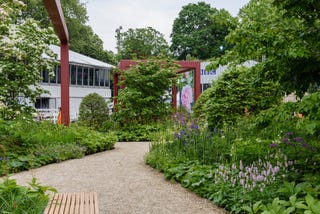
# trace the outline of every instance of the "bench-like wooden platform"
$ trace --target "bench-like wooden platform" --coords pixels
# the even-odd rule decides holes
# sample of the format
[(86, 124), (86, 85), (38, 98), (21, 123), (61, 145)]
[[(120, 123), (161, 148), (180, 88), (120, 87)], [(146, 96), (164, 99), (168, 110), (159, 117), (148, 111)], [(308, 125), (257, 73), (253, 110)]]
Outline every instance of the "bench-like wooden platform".
[(80, 192), (78, 193), (62, 193), (54, 194), (52, 198), (50, 200), (44, 212), (44, 214), (99, 214), (97, 195), (97, 193), (95, 192), (83, 193), (85, 192)]

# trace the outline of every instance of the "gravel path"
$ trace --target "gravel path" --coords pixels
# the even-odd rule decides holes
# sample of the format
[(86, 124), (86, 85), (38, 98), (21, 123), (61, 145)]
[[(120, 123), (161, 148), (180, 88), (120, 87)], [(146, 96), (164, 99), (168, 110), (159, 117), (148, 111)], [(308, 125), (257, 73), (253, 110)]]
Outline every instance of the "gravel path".
[(199, 197), (176, 183), (172, 183), (164, 179), (163, 174), (159, 173), (144, 163), (144, 155), (149, 149), (149, 143), (144, 142), (126, 143), (117, 143), (114, 150), (104, 152), (88, 156), (81, 159), (71, 160), (56, 164), (52, 164), (47, 166), (13, 175), (12, 178), (16, 178), (19, 184), (25, 184), (31, 180), (32, 176), (35, 176), (41, 184), (53, 186), (60, 192), (96, 191), (98, 195), (99, 206), (101, 214), (114, 213), (128, 214), (135, 213), (140, 213), (144, 214), (151, 213), (191, 213), (195, 214), (200, 213), (208, 213), (219, 214), (225, 212), (221, 209), (216, 207), (207, 200)]

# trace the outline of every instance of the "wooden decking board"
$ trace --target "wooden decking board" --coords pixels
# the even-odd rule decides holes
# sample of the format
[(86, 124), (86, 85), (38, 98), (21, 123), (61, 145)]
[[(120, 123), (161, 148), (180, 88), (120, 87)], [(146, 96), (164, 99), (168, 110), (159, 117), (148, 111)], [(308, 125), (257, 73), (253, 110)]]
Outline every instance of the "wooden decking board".
[(52, 198), (50, 200), (44, 212), (44, 214), (99, 214), (98, 204), (97, 197), (97, 193), (95, 192), (83, 193), (85, 192), (82, 192), (78, 193), (64, 193), (54, 194)]

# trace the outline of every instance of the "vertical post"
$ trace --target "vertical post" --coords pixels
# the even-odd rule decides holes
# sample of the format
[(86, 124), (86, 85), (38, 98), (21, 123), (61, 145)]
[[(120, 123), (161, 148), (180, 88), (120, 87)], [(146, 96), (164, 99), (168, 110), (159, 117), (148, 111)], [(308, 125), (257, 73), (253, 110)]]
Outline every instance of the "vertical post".
[(177, 88), (178, 87), (174, 86), (172, 88), (172, 107), (176, 112), (177, 108)]
[(200, 83), (200, 62), (198, 61), (193, 63), (195, 63), (194, 70), (195, 68), (194, 73), (194, 102), (196, 102), (196, 101), (200, 95), (201, 90), (200, 88), (201, 84)]
[(68, 126), (70, 122), (70, 110), (69, 105), (70, 101), (69, 96), (69, 47), (68, 43), (61, 43), (60, 51), (61, 55), (60, 60), (61, 74), (61, 104), (63, 123), (64, 125)]
[(114, 92), (113, 96), (114, 98), (113, 97), (114, 105), (114, 110), (117, 103), (118, 89), (118, 83), (119, 79), (118, 81), (119, 75), (116, 73), (114, 73), (113, 78), (113, 82), (114, 80), (113, 84), (113, 88)]

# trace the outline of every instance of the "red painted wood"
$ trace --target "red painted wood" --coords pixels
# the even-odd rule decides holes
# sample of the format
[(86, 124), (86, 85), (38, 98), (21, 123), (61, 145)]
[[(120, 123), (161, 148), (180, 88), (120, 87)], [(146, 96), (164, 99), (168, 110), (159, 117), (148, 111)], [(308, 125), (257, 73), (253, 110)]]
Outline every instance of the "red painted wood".
[(60, 49), (61, 55), (61, 59), (60, 63), (61, 69), (61, 104), (63, 121), (64, 125), (68, 126), (70, 122), (70, 110), (69, 105), (70, 101), (69, 96), (69, 47), (67, 43), (65, 44), (61, 44), (61, 51)]
[(43, 2), (47, 11), (54, 28), (54, 29), (58, 36), (61, 43), (68, 43), (69, 41), (69, 36), (66, 24), (63, 13), (61, 5), (60, 0), (43, 0)]
[(58, 36), (61, 43), (60, 51), (61, 55), (60, 54), (61, 77), (61, 104), (63, 121), (64, 125), (68, 126), (70, 122), (69, 95), (69, 47), (68, 42), (69, 44), (69, 36), (67, 28), (61, 5), (60, 0), (43, 0), (43, 2), (53, 25), (55, 31)]
[(177, 87), (175, 86), (173, 87), (172, 88), (172, 107), (173, 109), (177, 109)]

